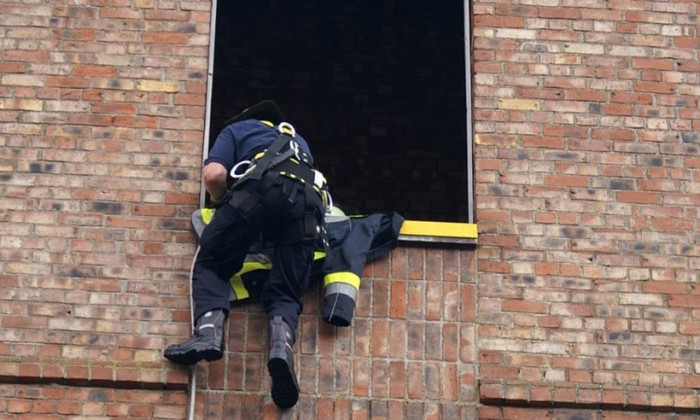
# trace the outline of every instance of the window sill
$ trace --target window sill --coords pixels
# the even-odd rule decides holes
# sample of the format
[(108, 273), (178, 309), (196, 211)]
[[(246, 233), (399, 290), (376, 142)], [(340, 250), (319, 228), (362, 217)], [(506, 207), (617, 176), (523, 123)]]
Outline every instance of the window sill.
[(455, 244), (464, 244), (473, 245), (477, 243), (478, 235), (477, 225), (472, 223), (433, 222), (425, 221), (405, 220), (401, 227), (398, 238), (399, 242), (421, 242)]

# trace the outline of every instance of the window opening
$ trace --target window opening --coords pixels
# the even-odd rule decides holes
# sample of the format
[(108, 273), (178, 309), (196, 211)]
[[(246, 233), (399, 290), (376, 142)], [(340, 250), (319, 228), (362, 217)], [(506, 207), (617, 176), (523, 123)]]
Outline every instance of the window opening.
[(329, 2), (322, 0), (299, 2), (276, 0), (237, 0), (228, 2), (217, 2), (213, 86), (211, 98), (209, 144), (213, 144), (225, 121), (242, 109), (262, 99), (274, 99), (295, 126), (309, 140), (315, 159), (328, 179), (334, 200), (350, 212), (367, 213), (396, 210), (407, 219), (454, 222), (472, 222), (471, 153), (467, 125), (469, 92), (465, 83), (471, 76), (465, 70), (465, 5), (456, 1), (441, 2), (439, 6), (426, 0), (408, 2), (378, 1)]

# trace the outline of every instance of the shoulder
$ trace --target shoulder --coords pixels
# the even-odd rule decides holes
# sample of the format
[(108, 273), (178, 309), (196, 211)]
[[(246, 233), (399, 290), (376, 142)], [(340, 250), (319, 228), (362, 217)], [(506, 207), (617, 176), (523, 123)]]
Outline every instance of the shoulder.
[(254, 129), (258, 129), (266, 126), (260, 120), (254, 119), (248, 119), (241, 121), (235, 122), (229, 125), (232, 129), (241, 130)]
[(222, 130), (222, 134), (226, 133), (229, 136), (234, 137), (242, 137), (251, 133), (251, 132), (255, 132), (265, 128), (266, 126), (261, 122), (257, 120), (250, 119), (232, 123), (228, 125)]

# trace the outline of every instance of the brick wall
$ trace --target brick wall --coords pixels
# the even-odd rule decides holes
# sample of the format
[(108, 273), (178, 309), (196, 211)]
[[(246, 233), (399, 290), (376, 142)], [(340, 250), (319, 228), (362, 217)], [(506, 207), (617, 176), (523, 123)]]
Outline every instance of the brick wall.
[(28, 385), (3, 385), (0, 412), (2, 419), (66, 417), (182, 418), (185, 414), (187, 373), (162, 362), (162, 349), (168, 338), (186, 336), (188, 320), (188, 272), (195, 246), (189, 227), (189, 214), (197, 206), (204, 121), (210, 4), (206, 2), (180, 2), (157, 6), (151, 1), (112, 2), (108, 4), (1, 1), (0, 6), (0, 294), (0, 375), (1, 381)]
[[(447, 419), (476, 417), (476, 401), (474, 301), (474, 252), (467, 250), (432, 250), (401, 247), (387, 257), (370, 264), (363, 273), (362, 292), (358, 296), (356, 315), (350, 328), (332, 328), (319, 318), (321, 289), (318, 283), (305, 295), (296, 348), (295, 359), (302, 394), (299, 403), (290, 414), (291, 418), (379, 419), (384, 418)], [(197, 407), (198, 418), (276, 418), (277, 410), (269, 395), (270, 384), (266, 368), (266, 322), (260, 304), (247, 303), (232, 308), (227, 338), (228, 350), (223, 360), (198, 366), (198, 382), (207, 392), (199, 396)]]
[(31, 385), (14, 385), (0, 384), (0, 419), (12, 419), (16, 418), (38, 420), (68, 418), (93, 419), (116, 418), (148, 420), (153, 419), (183, 419), (186, 415), (186, 395), (183, 391), (157, 392), (134, 389), (111, 389), (103, 387), (67, 387), (37, 384)]
[(697, 280), (700, 267), (699, 205), (700, 149), (698, 2), (588, 1), (474, 2), (474, 40), (477, 219), (481, 233), (478, 251), (478, 332), (480, 396), (484, 404), (569, 406), (686, 411), (697, 413), (700, 348)]
[[(697, 283), (700, 264), (698, 225), (700, 148), (698, 6), (695, 2), (605, 1), (478, 2), (474, 3), (475, 150), (479, 245), (476, 249), (403, 246), (365, 269), (354, 325), (348, 329), (331, 329), (318, 319), (320, 287), (316, 284), (305, 297), (296, 356), (303, 395), (298, 406), (283, 418), (440, 418), (449, 419), (574, 418), (659, 419), (678, 412), (677, 418), (695, 418), (698, 411), (699, 320)], [(211, 3), (132, 1), (65, 4), (0, 0), (0, 387), (0, 419), (117, 418), (182, 419), (187, 413), (187, 371), (164, 361), (161, 349), (186, 337), (189, 330), (188, 276), (195, 245), (187, 220), (199, 197)], [(197, 367), (197, 418), (251, 418), (279, 416), (268, 394), (263, 319), (260, 307), (252, 302), (233, 308), (224, 361)]]

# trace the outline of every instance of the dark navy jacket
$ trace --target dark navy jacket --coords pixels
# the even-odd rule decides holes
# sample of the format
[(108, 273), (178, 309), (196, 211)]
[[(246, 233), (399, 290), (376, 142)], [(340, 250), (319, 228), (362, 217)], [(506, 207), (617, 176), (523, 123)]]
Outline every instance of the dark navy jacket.
[[(253, 119), (249, 119), (230, 124), (219, 133), (207, 158), (204, 162), (205, 165), (211, 162), (216, 162), (225, 166), (228, 173), (236, 163), (246, 160), (252, 160), (255, 155), (267, 148), (279, 137), (279, 132), (274, 128), (258, 120)], [(311, 153), (307, 142), (300, 134), (296, 134), (294, 138), (302, 150), (311, 158)]]

